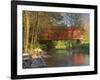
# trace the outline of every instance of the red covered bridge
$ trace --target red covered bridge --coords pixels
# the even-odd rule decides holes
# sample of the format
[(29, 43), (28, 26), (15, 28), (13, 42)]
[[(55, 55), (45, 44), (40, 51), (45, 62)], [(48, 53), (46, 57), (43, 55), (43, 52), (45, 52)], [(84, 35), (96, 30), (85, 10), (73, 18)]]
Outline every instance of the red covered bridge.
[(77, 39), (82, 39), (82, 37), (84, 30), (82, 27), (76, 28), (78, 27), (65, 27), (67, 28), (63, 27), (50, 27), (42, 29), (40, 34), (39, 37), (40, 35), (40, 40), (64, 40)]

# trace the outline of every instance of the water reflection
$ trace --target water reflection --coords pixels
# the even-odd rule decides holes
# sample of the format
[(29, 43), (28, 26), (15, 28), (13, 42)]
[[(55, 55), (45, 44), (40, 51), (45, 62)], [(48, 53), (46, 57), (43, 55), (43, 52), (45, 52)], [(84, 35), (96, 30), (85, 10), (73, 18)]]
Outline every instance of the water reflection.
[(78, 50), (73, 50), (59, 49), (61, 50), (57, 49), (59, 50), (53, 50), (48, 53), (53, 57), (51, 57), (46, 60), (45, 60), (49, 68), (50, 67), (56, 67), (63, 66), (61, 67), (68, 66), (80, 66), (89, 65), (89, 54), (87, 53), (82, 53), (82, 51), (80, 50), (76, 51)]
[(85, 52), (80, 49), (81, 50), (77, 49), (54, 49), (50, 50), (46, 53), (50, 56), (46, 58), (45, 56), (45, 58), (41, 57), (40, 58), (36, 58), (32, 59), (34, 58), (29, 58), (29, 59), (25, 61), (24, 59), (23, 63), (23, 68), (39, 68), (43, 67), (41, 68), (46, 67), (62, 67), (67, 66), (65, 67), (70, 66), (82, 66), (89, 65), (89, 52), (86, 52), (85, 50)]

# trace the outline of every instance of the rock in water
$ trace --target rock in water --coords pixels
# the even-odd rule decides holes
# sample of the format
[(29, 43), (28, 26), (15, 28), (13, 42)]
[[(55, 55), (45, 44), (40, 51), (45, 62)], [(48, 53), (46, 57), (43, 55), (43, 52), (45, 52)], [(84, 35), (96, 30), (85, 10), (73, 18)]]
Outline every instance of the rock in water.
[(32, 59), (32, 62), (31, 67), (33, 68), (36, 67), (34, 68), (45, 67), (46, 65), (46, 64), (44, 60), (45, 59), (39, 58), (35, 58), (37, 59)]

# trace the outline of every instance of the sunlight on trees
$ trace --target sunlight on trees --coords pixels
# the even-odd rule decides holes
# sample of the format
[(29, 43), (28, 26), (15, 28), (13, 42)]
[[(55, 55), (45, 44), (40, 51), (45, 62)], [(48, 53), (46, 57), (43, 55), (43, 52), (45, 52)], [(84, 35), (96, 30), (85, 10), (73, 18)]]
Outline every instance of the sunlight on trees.
[[(69, 34), (73, 36), (74, 34), (74, 30), (73, 28), (75, 27), (80, 30), (83, 31), (84, 34), (84, 38), (88, 41), (83, 41), (83, 43), (87, 43), (85, 42), (89, 43), (89, 41), (87, 33), (84, 33), (85, 32), (84, 27), (84, 23), (82, 15), (84, 14), (78, 13), (65, 13), (49, 12), (45, 12), (29, 11), (23, 11), (23, 53), (35, 54), (34, 50), (38, 48), (38, 49), (45, 50), (49, 50), (53, 48), (70, 48), (77, 44), (77, 43), (79, 39), (73, 40), (74, 39), (64, 40), (55, 40), (47, 41), (49, 40), (45, 41), (47, 40), (42, 41), (44, 40), (40, 40), (40, 35), (43, 33), (41, 33), (44, 29), (48, 28), (52, 27), (50, 28), (55, 28), (55, 26), (60, 29), (60, 27), (63, 28), (71, 27), (72, 29), (71, 34)], [(53, 35), (53, 33), (58, 37), (60, 33), (62, 33), (61, 29), (60, 31), (56, 32), (51, 32)], [(47, 31), (48, 32), (51, 30)], [(79, 42), (81, 43), (80, 40)]]

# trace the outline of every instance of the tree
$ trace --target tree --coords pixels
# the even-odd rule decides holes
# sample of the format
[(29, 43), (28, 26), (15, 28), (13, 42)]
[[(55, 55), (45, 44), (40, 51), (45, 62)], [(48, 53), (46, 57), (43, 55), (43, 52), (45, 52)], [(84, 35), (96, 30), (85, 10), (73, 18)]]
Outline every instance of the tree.
[[(62, 23), (68, 27), (71, 27), (71, 32), (72, 30), (71, 34), (73, 37), (73, 27), (81, 28), (83, 26), (82, 15), (84, 14), (80, 13), (63, 13), (62, 16), (63, 16), (63, 20)], [(73, 40), (71, 39), (67, 42), (69, 42), (69, 48), (72, 47), (73, 47)]]
[(23, 45), (24, 43), (23, 48), (23, 52), (27, 52), (32, 53), (32, 50), (38, 47), (39, 39), (39, 37), (41, 30), (45, 28), (46, 27), (53, 27), (53, 25), (57, 25), (58, 22), (56, 21), (59, 21), (60, 17), (60, 13), (56, 13), (46, 12), (30, 11), (23, 11)]
[(67, 18), (66, 22), (68, 26), (75, 27), (80, 27), (82, 24), (82, 14), (78, 13), (66, 13), (66, 20)]
[(29, 33), (30, 24), (29, 20), (30, 22), (29, 18), (30, 20), (29, 12), (23, 11), (23, 52), (27, 52), (28, 51), (28, 47), (29, 37)]

